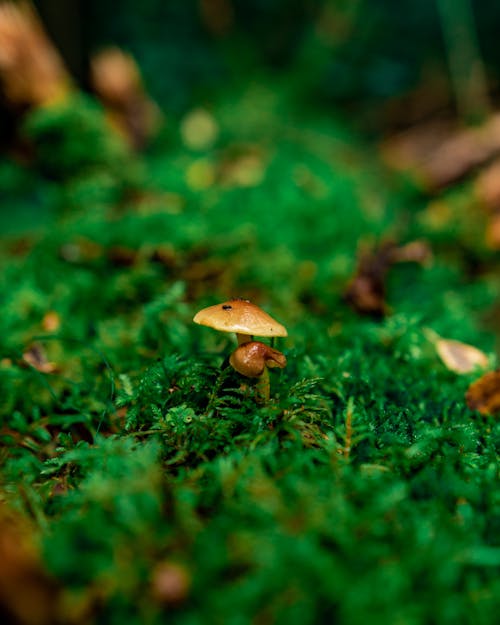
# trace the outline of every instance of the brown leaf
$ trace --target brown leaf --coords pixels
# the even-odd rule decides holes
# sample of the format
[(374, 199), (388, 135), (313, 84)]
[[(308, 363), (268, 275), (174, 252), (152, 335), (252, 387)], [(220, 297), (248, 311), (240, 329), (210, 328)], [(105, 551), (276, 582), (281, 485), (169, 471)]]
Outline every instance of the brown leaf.
[(385, 243), (375, 251), (362, 253), (355, 276), (348, 285), (344, 295), (346, 300), (357, 312), (378, 317), (384, 316), (387, 311), (385, 299), (386, 292), (385, 283), (387, 273), (392, 262), (392, 255), (395, 244)]
[(437, 352), (442, 361), (448, 369), (459, 374), (471, 373), (476, 368), (483, 368), (487, 367), (489, 362), (486, 354), (475, 347), (462, 342), (450, 339), (438, 339), (435, 344)]
[(347, 301), (358, 313), (376, 316), (384, 316), (387, 311), (385, 299), (385, 285), (382, 280), (375, 277), (363, 275), (358, 275), (352, 280), (347, 289), (345, 296)]
[(429, 122), (415, 124), (404, 130), (384, 139), (380, 146), (381, 155), (383, 160), (389, 167), (399, 171), (409, 171), (418, 172), (421, 164), (433, 153), (437, 150), (440, 145), (449, 138), (456, 129), (455, 125), (448, 119), (434, 119)]
[(417, 178), (426, 189), (435, 190), (448, 185), (462, 178), (500, 152), (500, 113), (494, 113), (482, 125), (468, 128), (451, 128), (445, 124), (433, 123), (416, 126), (410, 130), (385, 142), (382, 148), (383, 156), (389, 165), (399, 170), (409, 170), (414, 172)]
[(466, 403), (470, 409), (475, 410), (484, 415), (491, 415), (500, 411), (500, 369), (487, 373), (470, 385), (466, 393)]
[(43, 373), (53, 373), (57, 371), (57, 364), (48, 361), (43, 347), (39, 344), (34, 344), (29, 347), (27, 351), (23, 353), (23, 361)]
[(401, 262), (413, 262), (423, 265), (428, 263), (432, 257), (432, 253), (428, 244), (422, 240), (416, 240), (401, 246), (396, 245), (393, 241), (385, 241), (377, 248), (362, 253), (354, 276), (346, 288), (344, 296), (346, 300), (358, 313), (380, 317), (387, 315), (388, 308), (385, 300), (386, 294), (386, 280), (388, 272), (393, 264)]

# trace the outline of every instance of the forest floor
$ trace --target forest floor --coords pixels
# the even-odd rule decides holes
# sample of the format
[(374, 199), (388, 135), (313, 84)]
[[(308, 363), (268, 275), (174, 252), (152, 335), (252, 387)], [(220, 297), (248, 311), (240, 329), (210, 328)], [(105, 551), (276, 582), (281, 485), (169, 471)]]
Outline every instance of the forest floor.
[[(31, 625), (103, 623), (247, 624), (494, 625), (500, 612), (500, 523), (498, 381), (495, 376), (499, 294), (499, 255), (489, 236), (492, 215), (482, 208), (473, 183), (465, 180), (432, 194), (406, 173), (393, 173), (381, 159), (379, 151), (330, 115), (302, 112), (290, 104), (285, 90), (263, 81), (176, 120), (169, 119), (144, 153), (132, 153), (107, 125), (96, 103), (83, 97), (30, 114), (21, 129), (30, 150), (0, 161), (2, 236), (0, 390), (0, 612), (7, 622)], [(255, 393), (255, 381), (236, 373), (226, 362), (236, 345), (234, 336), (192, 323), (197, 310), (235, 297), (250, 299), (287, 327), (288, 336), (273, 343), (287, 358), (287, 367), (270, 371), (270, 399), (266, 402)]]

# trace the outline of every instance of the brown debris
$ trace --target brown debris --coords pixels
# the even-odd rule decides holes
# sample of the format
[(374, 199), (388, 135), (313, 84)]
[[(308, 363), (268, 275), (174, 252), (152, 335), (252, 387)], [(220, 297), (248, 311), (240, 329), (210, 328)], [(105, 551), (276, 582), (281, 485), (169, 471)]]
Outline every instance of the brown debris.
[(45, 106), (65, 99), (71, 90), (71, 80), (58, 53), (45, 33), (43, 26), (31, 3), (24, 1), (15, 3), (9, 1), (0, 3), (0, 84), (8, 102), (16, 108)]
[(448, 122), (433, 122), (427, 125), (416, 126), (401, 134), (386, 141), (381, 148), (383, 158), (389, 166), (401, 171), (413, 171), (423, 187), (431, 191), (439, 189), (461, 179), (479, 166), (484, 164), (500, 152), (500, 113), (493, 114), (480, 126), (465, 128), (452, 128)]
[(385, 299), (386, 295), (386, 276), (392, 261), (392, 255), (393, 243), (383, 245), (376, 251), (362, 254), (354, 277), (349, 284), (345, 292), (344, 296), (346, 300), (358, 313), (380, 317), (385, 315), (387, 311)]
[(461, 178), (470, 171), (483, 163), (500, 151), (500, 113), (493, 116), (484, 124), (479, 127), (461, 130), (444, 142), (429, 158), (423, 167), (431, 186), (437, 188), (447, 185)]
[(57, 372), (57, 365), (53, 362), (48, 361), (45, 351), (41, 345), (37, 343), (35, 343), (28, 348), (23, 354), (23, 361), (40, 372), (49, 374)]
[(415, 124), (409, 128), (387, 138), (380, 144), (380, 150), (383, 161), (392, 169), (399, 171), (411, 171), (418, 177), (420, 164), (426, 161), (429, 155), (435, 152), (442, 143), (456, 130), (449, 120), (443, 119), (438, 119), (428, 122)]
[(146, 92), (143, 83), (139, 68), (133, 57), (117, 47), (111, 47), (103, 50), (94, 56), (91, 62), (91, 81), (93, 89), (108, 111), (108, 118), (110, 123), (125, 140), (135, 149), (141, 149), (159, 128), (161, 117), (160, 110)]
[(466, 393), (466, 402), (469, 408), (477, 411), (483, 415), (492, 415), (500, 411), (500, 370), (499, 369), (487, 373), (470, 385)]
[(381, 244), (378, 249), (362, 252), (355, 275), (348, 285), (344, 295), (347, 302), (359, 313), (379, 317), (386, 315), (388, 311), (386, 301), (386, 280), (389, 269), (395, 262), (416, 262), (423, 265), (428, 262), (432, 256), (431, 251), (427, 243), (423, 241), (415, 241), (399, 247), (394, 243), (389, 241)]

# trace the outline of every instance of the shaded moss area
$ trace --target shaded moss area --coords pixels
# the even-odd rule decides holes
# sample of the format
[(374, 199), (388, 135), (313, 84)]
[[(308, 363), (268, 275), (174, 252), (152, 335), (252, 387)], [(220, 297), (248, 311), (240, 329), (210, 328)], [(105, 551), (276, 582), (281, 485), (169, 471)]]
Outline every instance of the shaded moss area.
[[(498, 473), (499, 421), (470, 411), (464, 394), (478, 372), (460, 376), (444, 367), (430, 338), (435, 334), (469, 343), (487, 352), (494, 368), (494, 330), (483, 323), (498, 297), (498, 258), (482, 244), (482, 221), (464, 209), (467, 187), (443, 197), (450, 219), (434, 219), (434, 208), (408, 184), (388, 178), (374, 151), (333, 119), (296, 113), (284, 90), (263, 82), (216, 101), (210, 113), (218, 129), (213, 141), (195, 148), (186, 141), (185, 125), (173, 121), (144, 156), (131, 155), (107, 130), (100, 110), (81, 98), (65, 110), (38, 111), (25, 125), (37, 168), (5, 160), (0, 169), (9, 206), (1, 217), (13, 233), (2, 240), (1, 427), (1, 480), (3, 505), (27, 518), (45, 567), (55, 581), (55, 613), (40, 622), (111, 623), (215, 623), (477, 624), (494, 625), (500, 606), (500, 507)], [(250, 298), (287, 326), (289, 336), (276, 344), (289, 361), (285, 370), (271, 370), (271, 401), (263, 406), (255, 403), (253, 383), (223, 365), (235, 345), (233, 338), (191, 323), (196, 310), (236, 295)], [(356, 268), (358, 249), (391, 239), (403, 243), (424, 237), (434, 251), (431, 263), (392, 266), (386, 286), (388, 314), (380, 319), (359, 316), (344, 300), (344, 291)]]

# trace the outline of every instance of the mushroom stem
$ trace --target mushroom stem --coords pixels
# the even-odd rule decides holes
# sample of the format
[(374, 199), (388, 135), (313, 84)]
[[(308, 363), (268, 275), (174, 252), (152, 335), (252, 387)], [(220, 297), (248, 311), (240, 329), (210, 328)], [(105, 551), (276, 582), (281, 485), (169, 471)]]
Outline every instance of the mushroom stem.
[(253, 341), (253, 336), (244, 334), (236, 333), (237, 340), (238, 342), (238, 346), (243, 344), (249, 342)]
[(270, 397), (270, 384), (269, 371), (267, 366), (264, 366), (263, 372), (258, 378), (255, 387), (255, 399), (257, 403), (262, 404), (268, 404)]

